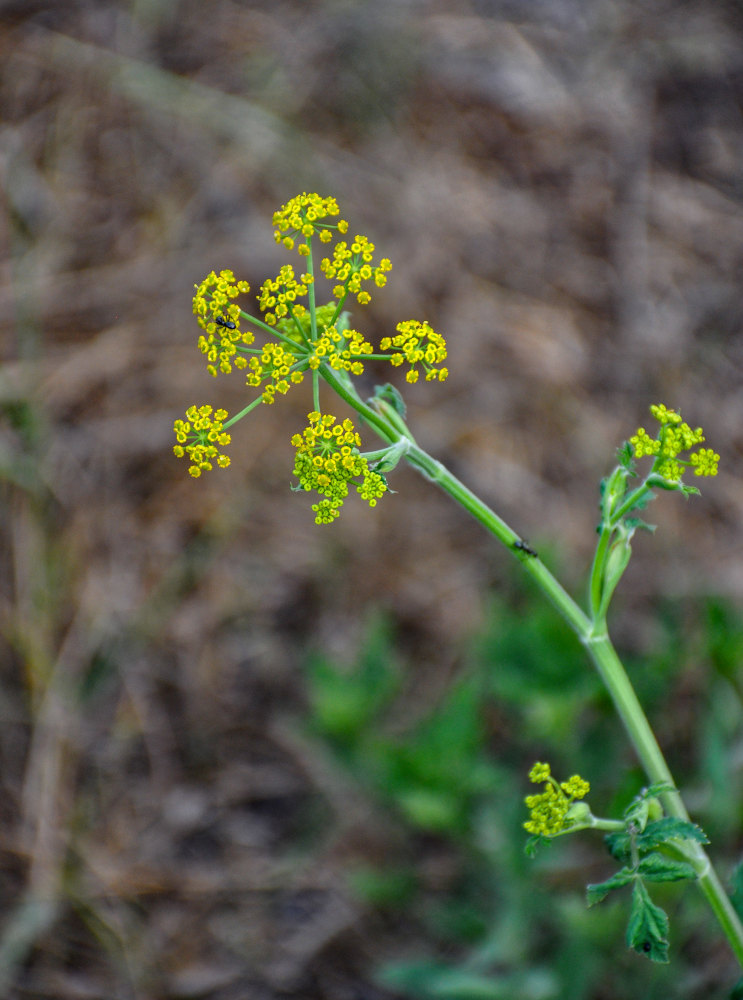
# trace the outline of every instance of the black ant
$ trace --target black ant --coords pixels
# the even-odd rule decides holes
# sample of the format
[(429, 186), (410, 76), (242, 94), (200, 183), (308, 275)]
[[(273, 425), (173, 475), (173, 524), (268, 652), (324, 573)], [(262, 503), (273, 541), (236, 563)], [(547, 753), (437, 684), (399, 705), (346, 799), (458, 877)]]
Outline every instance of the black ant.
[(228, 319), (223, 316), (216, 316), (215, 319), (216, 324), (227, 329), (232, 330), (236, 329), (236, 323)]
[(521, 551), (527, 555), (533, 557), (537, 557), (538, 553), (532, 548), (528, 545), (526, 541), (518, 539), (513, 543), (514, 549)]

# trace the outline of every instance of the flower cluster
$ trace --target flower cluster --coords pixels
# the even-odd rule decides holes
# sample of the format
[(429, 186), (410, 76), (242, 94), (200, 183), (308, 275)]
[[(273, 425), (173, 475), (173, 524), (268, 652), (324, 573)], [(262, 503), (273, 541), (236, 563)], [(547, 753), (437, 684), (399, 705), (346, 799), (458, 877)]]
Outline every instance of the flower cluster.
[(339, 215), (339, 208), (336, 199), (332, 197), (323, 198), (317, 194), (309, 194), (305, 192), (291, 200), (273, 215), (274, 237), (277, 243), (281, 243), (288, 249), (293, 249), (297, 235), (301, 235), (305, 240), (298, 249), (298, 253), (307, 257), (310, 251), (308, 241), (317, 232), (321, 242), (328, 243), (332, 238), (332, 228), (345, 235), (349, 224), (344, 220), (340, 220), (334, 225), (322, 220)]
[(269, 341), (264, 346), (260, 354), (252, 357), (248, 363), (247, 385), (258, 388), (263, 382), (268, 382), (262, 392), (262, 401), (267, 404), (273, 403), (276, 393), (287, 394), (291, 384), (300, 384), (308, 364), (298, 359), (296, 353), (279, 342)]
[(314, 345), (314, 349), (309, 361), (309, 367), (315, 371), (323, 361), (327, 361), (333, 370), (344, 370), (356, 375), (362, 374), (364, 367), (360, 358), (365, 358), (373, 353), (373, 346), (363, 338), (362, 334), (354, 330), (339, 331), (335, 326), (325, 328)]
[[(348, 376), (361, 376), (368, 361), (388, 361), (395, 367), (408, 364), (407, 382), (416, 382), (423, 370), (426, 380), (446, 380), (446, 341), (427, 324), (410, 320), (398, 325), (395, 336), (385, 338), (378, 350), (358, 331), (350, 328), (344, 304), (351, 295), (362, 305), (370, 301), (369, 287), (384, 287), (392, 264), (386, 257), (375, 263), (375, 245), (365, 236), (347, 237), (348, 223), (340, 217), (336, 199), (305, 192), (286, 203), (272, 216), (275, 241), (307, 258), (306, 271), (287, 264), (260, 286), (255, 316), (242, 309), (234, 299), (251, 289), (246, 281), (236, 280), (232, 270), (212, 271), (196, 289), (192, 307), (201, 328), (198, 344), (211, 375), (241, 370), (249, 388), (257, 391), (254, 399), (227, 422), (230, 427), (260, 404), (270, 404), (310, 374), (314, 409), (307, 428), (292, 439), (296, 448), (295, 469), (301, 489), (318, 491), (321, 500), (313, 506), (318, 523), (329, 523), (336, 518), (351, 484), (372, 507), (388, 488), (381, 472), (372, 470), (360, 450), (360, 438), (348, 420), (337, 424), (334, 417), (320, 414), (320, 386), (323, 379), (352, 405), (355, 398), (363, 406)], [(231, 441), (223, 426), (228, 413), (203, 406), (189, 408), (185, 420), (175, 421), (176, 456), (188, 458), (192, 476), (230, 463), (220, 448)], [(331, 282), (332, 295), (326, 304), (318, 304), (317, 275)], [(313, 236), (328, 248), (319, 268), (312, 265)], [(373, 457), (380, 464), (385, 456), (380, 452)], [(378, 464), (376, 470), (394, 466)]]
[(332, 261), (328, 258), (324, 258), (321, 263), (321, 269), (327, 280), (339, 282), (333, 289), (333, 293), (339, 301), (348, 294), (354, 294), (361, 305), (367, 304), (371, 299), (369, 292), (362, 289), (362, 282), (373, 280), (376, 286), (382, 288), (386, 283), (386, 273), (391, 270), (391, 262), (386, 258), (381, 259), (377, 267), (372, 266), (375, 246), (365, 236), (357, 235), (350, 246), (343, 240), (335, 245)]
[(695, 476), (713, 476), (717, 474), (720, 456), (711, 449), (703, 448), (689, 455), (688, 460), (683, 460), (678, 457), (682, 452), (687, 451), (705, 440), (702, 428), (693, 429), (686, 423), (682, 421), (681, 415), (663, 404), (650, 406), (651, 415), (661, 424), (657, 437), (653, 439), (643, 426), (629, 440), (636, 458), (652, 455), (655, 459), (653, 471), (671, 481), (678, 481), (689, 466), (693, 467)]
[(302, 433), (292, 436), (292, 443), (296, 449), (294, 474), (299, 478), (300, 489), (317, 491), (324, 498), (312, 506), (317, 524), (329, 523), (339, 515), (339, 511), (348, 493), (349, 481), (361, 479), (356, 485), (357, 492), (373, 507), (387, 489), (383, 477), (370, 470), (366, 459), (358, 453), (361, 441), (350, 418), (337, 425), (335, 416), (313, 411), (308, 416), (309, 423)]
[(213, 271), (197, 286), (193, 301), (193, 311), (204, 333), (199, 337), (198, 346), (209, 362), (207, 368), (211, 375), (216, 376), (218, 370), (226, 374), (232, 371), (233, 363), (236, 368), (244, 368), (247, 362), (243, 355), (238, 355), (239, 345), (251, 345), (255, 339), (251, 331), (240, 331), (240, 308), (230, 300), (250, 290), (248, 281), (236, 281), (232, 270), (221, 270), (218, 275)]
[(523, 824), (527, 831), (537, 836), (553, 837), (569, 829), (573, 824), (568, 814), (572, 804), (577, 800), (583, 799), (590, 790), (590, 784), (578, 775), (574, 775), (566, 781), (559, 783), (552, 777), (549, 764), (536, 762), (529, 773), (529, 780), (537, 784), (544, 783), (544, 789), (540, 794), (530, 795), (525, 798), (525, 803), (530, 812), (530, 819)]
[(226, 454), (220, 453), (219, 448), (228, 445), (232, 439), (223, 426), (228, 414), (223, 408), (213, 412), (211, 405), (205, 404), (200, 407), (192, 406), (186, 411), (186, 420), (175, 420), (174, 427), (177, 443), (174, 447), (174, 454), (178, 457), (188, 456), (191, 463), (189, 470), (190, 475), (197, 479), (203, 471), (212, 471), (214, 459), (220, 468), (229, 467), (230, 459)]
[(395, 349), (389, 361), (395, 366), (400, 366), (405, 362), (409, 364), (410, 368), (406, 375), (406, 380), (411, 383), (417, 382), (419, 375), (416, 365), (421, 364), (426, 372), (425, 379), (429, 381), (436, 379), (443, 382), (448, 376), (447, 367), (438, 367), (447, 357), (446, 343), (443, 337), (435, 332), (428, 323), (409, 320), (397, 325), (398, 334), (393, 337), (383, 338), (380, 344), (382, 350)]
[(293, 267), (289, 265), (283, 265), (276, 279), (267, 279), (260, 288), (259, 306), (265, 317), (265, 322), (271, 326), (275, 326), (278, 320), (290, 315), (294, 304), (298, 297), (306, 295), (309, 287), (313, 281), (312, 275), (308, 273), (302, 274), (298, 281), (295, 277)]

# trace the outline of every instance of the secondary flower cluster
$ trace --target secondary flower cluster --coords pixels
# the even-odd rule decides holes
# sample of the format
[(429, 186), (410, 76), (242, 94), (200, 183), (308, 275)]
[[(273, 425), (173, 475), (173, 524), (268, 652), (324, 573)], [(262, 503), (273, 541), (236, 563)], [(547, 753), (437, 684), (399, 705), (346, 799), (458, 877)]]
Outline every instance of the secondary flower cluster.
[(377, 268), (372, 266), (374, 246), (365, 236), (357, 235), (350, 246), (344, 241), (337, 243), (334, 249), (333, 259), (324, 258), (321, 263), (321, 269), (328, 280), (335, 280), (339, 282), (333, 289), (333, 294), (339, 299), (348, 294), (355, 294), (360, 305), (368, 304), (371, 298), (370, 294), (361, 287), (363, 281), (373, 280), (376, 286), (382, 288), (386, 283), (386, 273), (390, 271), (392, 266), (388, 258), (382, 258)]
[(230, 459), (226, 454), (220, 453), (219, 448), (228, 445), (231, 439), (230, 435), (224, 431), (223, 425), (228, 415), (226, 410), (218, 409), (212, 413), (212, 407), (207, 404), (200, 407), (192, 406), (186, 412), (186, 421), (176, 419), (174, 427), (177, 443), (174, 447), (174, 452), (177, 457), (187, 456), (191, 463), (189, 470), (190, 475), (197, 479), (204, 471), (211, 471), (213, 467), (212, 461), (216, 459), (216, 464), (223, 469), (230, 465)]
[(349, 492), (348, 482), (361, 479), (356, 484), (357, 492), (373, 507), (387, 489), (384, 478), (369, 469), (367, 461), (357, 452), (362, 441), (349, 418), (337, 425), (335, 416), (314, 411), (308, 414), (308, 425), (301, 434), (295, 434), (291, 440), (296, 450), (294, 473), (299, 478), (300, 488), (317, 492), (324, 498), (311, 507), (316, 515), (316, 523), (329, 523), (339, 515), (339, 510)]
[(530, 812), (530, 819), (523, 824), (525, 829), (532, 834), (547, 837), (556, 836), (570, 828), (571, 824), (568, 814), (572, 804), (577, 800), (583, 799), (590, 790), (590, 784), (578, 775), (574, 775), (566, 781), (559, 783), (551, 776), (550, 764), (536, 762), (529, 773), (529, 780), (536, 784), (544, 783), (544, 789), (540, 794), (530, 795), (525, 798), (525, 803)]
[(418, 380), (419, 372), (416, 366), (421, 363), (426, 373), (425, 378), (427, 382), (436, 379), (443, 382), (449, 373), (446, 367), (435, 367), (447, 358), (446, 341), (431, 328), (428, 323), (411, 320), (397, 324), (398, 335), (381, 339), (380, 346), (382, 350), (394, 349), (389, 361), (395, 366), (399, 366), (406, 362), (411, 366), (405, 378), (412, 384)]
[(293, 305), (299, 297), (307, 294), (308, 288), (313, 282), (313, 277), (308, 273), (302, 274), (298, 281), (295, 277), (293, 267), (287, 264), (281, 267), (279, 274), (275, 279), (267, 279), (263, 284), (260, 291), (259, 306), (264, 315), (265, 322), (271, 326), (275, 326), (278, 320), (290, 315)]
[(240, 310), (237, 304), (229, 302), (241, 293), (247, 293), (250, 287), (247, 281), (236, 281), (232, 270), (221, 270), (218, 275), (213, 271), (197, 286), (193, 302), (193, 311), (204, 332), (198, 339), (199, 350), (207, 357), (209, 373), (216, 376), (218, 370), (226, 374), (231, 372), (233, 363), (236, 368), (244, 368), (247, 364), (246, 358), (238, 353), (239, 345), (251, 345), (254, 340), (253, 332), (240, 330)]
[(681, 415), (663, 404), (650, 406), (651, 413), (660, 425), (657, 437), (653, 439), (643, 426), (628, 440), (637, 459), (647, 455), (656, 457), (652, 470), (670, 481), (678, 481), (689, 466), (693, 467), (695, 476), (715, 476), (718, 471), (719, 455), (709, 448), (702, 448), (689, 454), (688, 459), (684, 460), (677, 456), (706, 440), (701, 427), (693, 429), (686, 423), (682, 421)]
[(335, 224), (322, 221), (340, 214), (336, 199), (332, 197), (323, 198), (317, 194), (304, 193), (292, 199), (273, 215), (274, 237), (277, 243), (281, 243), (288, 249), (293, 249), (298, 236), (304, 237), (305, 242), (300, 245), (298, 252), (303, 256), (308, 256), (310, 251), (307, 241), (317, 232), (321, 242), (331, 242), (333, 228), (344, 235), (348, 229), (348, 223), (341, 219)]

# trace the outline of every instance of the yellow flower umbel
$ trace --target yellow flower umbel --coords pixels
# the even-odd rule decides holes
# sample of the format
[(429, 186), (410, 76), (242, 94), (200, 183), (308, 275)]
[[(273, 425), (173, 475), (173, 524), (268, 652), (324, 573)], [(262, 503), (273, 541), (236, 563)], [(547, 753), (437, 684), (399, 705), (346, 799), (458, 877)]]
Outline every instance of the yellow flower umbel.
[(188, 456), (191, 462), (189, 469), (190, 475), (197, 479), (204, 471), (212, 471), (214, 461), (221, 468), (229, 467), (230, 459), (226, 454), (220, 453), (219, 448), (228, 445), (231, 440), (230, 435), (224, 431), (223, 424), (228, 415), (226, 410), (218, 409), (212, 413), (212, 407), (206, 403), (200, 407), (192, 406), (186, 412), (187, 421), (175, 420), (174, 429), (178, 443), (174, 447), (174, 454), (178, 457)]
[(236, 281), (232, 270), (221, 270), (218, 276), (213, 270), (197, 287), (193, 302), (193, 311), (204, 332), (199, 338), (198, 346), (209, 362), (207, 369), (211, 375), (216, 376), (218, 371), (226, 374), (232, 371), (233, 363), (236, 368), (245, 368), (248, 360), (237, 352), (239, 345), (251, 345), (254, 340), (253, 332), (240, 330), (240, 308), (230, 301), (239, 294), (248, 292), (250, 287), (247, 281)]
[(357, 451), (362, 441), (349, 418), (338, 425), (334, 416), (313, 411), (308, 416), (309, 423), (302, 433), (293, 436), (292, 443), (296, 449), (294, 474), (299, 478), (300, 489), (317, 491), (324, 499), (313, 505), (316, 523), (329, 523), (336, 518), (347, 495), (349, 481), (361, 479), (356, 485), (357, 492), (373, 507), (387, 489), (383, 477), (369, 470), (367, 460)]
[(334, 249), (333, 259), (326, 258), (321, 261), (321, 269), (328, 280), (339, 282), (333, 289), (333, 293), (337, 299), (344, 299), (347, 294), (355, 294), (360, 305), (367, 305), (371, 299), (369, 292), (362, 289), (362, 282), (373, 280), (376, 286), (382, 288), (386, 283), (386, 273), (391, 270), (391, 262), (386, 258), (381, 259), (379, 265), (374, 267), (372, 263), (375, 246), (365, 236), (357, 235), (350, 246), (344, 241), (337, 243)]
[(679, 455), (705, 440), (702, 428), (693, 429), (686, 423), (682, 421), (680, 414), (662, 404), (650, 406), (651, 415), (660, 423), (658, 435), (653, 439), (643, 426), (628, 440), (636, 458), (654, 456), (653, 472), (669, 481), (678, 482), (686, 469), (692, 467), (696, 477), (717, 475), (720, 456), (709, 448), (701, 448), (695, 452), (691, 452), (686, 460), (680, 459)]
[[(417, 382), (422, 370), (426, 380), (445, 381), (446, 341), (425, 322), (407, 321), (398, 325), (395, 336), (383, 339), (378, 349), (350, 325), (345, 303), (352, 296), (361, 306), (370, 302), (370, 286), (384, 287), (392, 265), (386, 257), (374, 262), (375, 245), (364, 235), (341, 239), (349, 230), (334, 198), (306, 192), (285, 203), (273, 216), (274, 238), (283, 248), (296, 249), (303, 261), (298, 272), (288, 263), (260, 286), (256, 316), (244, 311), (234, 299), (251, 289), (246, 281), (237, 280), (231, 270), (212, 271), (196, 288), (192, 307), (202, 331), (197, 344), (207, 360), (207, 370), (214, 376), (240, 369), (255, 397), (228, 421), (233, 425), (261, 404), (270, 404), (307, 378), (312, 383), (313, 412), (309, 427), (293, 439), (297, 450), (295, 466), (301, 489), (318, 491), (322, 498), (314, 507), (317, 522), (328, 523), (335, 519), (352, 482), (371, 507), (388, 490), (383, 476), (371, 470), (360, 452), (360, 438), (348, 420), (336, 425), (334, 418), (320, 415), (321, 387), (326, 384), (361, 413), (364, 404), (351, 379), (363, 374), (367, 361), (387, 361), (396, 367), (408, 364), (407, 382)], [(176, 421), (176, 455), (189, 458), (193, 477), (230, 461), (218, 448), (230, 441), (222, 426), (227, 412), (203, 407), (190, 407), (186, 421)], [(380, 470), (390, 471), (402, 453), (396, 438), (402, 431), (393, 424), (382, 434), (388, 449), (369, 454)], [(313, 259), (313, 243), (333, 244), (317, 268)], [(317, 287), (325, 278), (330, 284), (324, 304)]]
[(293, 267), (287, 264), (282, 267), (277, 278), (266, 280), (261, 287), (259, 306), (264, 315), (265, 322), (271, 326), (275, 326), (277, 321), (291, 315), (294, 304), (298, 298), (307, 294), (308, 288), (313, 282), (312, 276), (308, 273), (302, 274), (299, 279), (295, 278)]
[(560, 784), (551, 776), (550, 764), (536, 762), (529, 773), (529, 779), (534, 783), (544, 783), (543, 793), (526, 796), (525, 803), (530, 812), (530, 819), (523, 824), (525, 829), (532, 834), (545, 837), (554, 837), (566, 832), (575, 825), (575, 819), (570, 815), (572, 803), (585, 797), (591, 789), (589, 783), (576, 774)]
[(412, 384), (419, 379), (419, 372), (416, 366), (420, 364), (424, 368), (426, 382), (435, 379), (443, 382), (449, 373), (446, 367), (436, 367), (448, 357), (444, 338), (435, 332), (428, 323), (411, 320), (397, 324), (398, 336), (383, 338), (380, 344), (382, 350), (394, 349), (389, 361), (395, 367), (407, 362), (410, 367), (405, 379)]
[(348, 223), (341, 219), (335, 224), (325, 221), (340, 214), (336, 199), (332, 197), (324, 198), (317, 194), (304, 193), (292, 199), (273, 215), (274, 237), (277, 243), (281, 243), (288, 249), (293, 249), (298, 236), (304, 237), (305, 242), (298, 247), (298, 254), (308, 257), (310, 250), (307, 242), (316, 232), (321, 242), (326, 243), (332, 239), (332, 231), (336, 230), (342, 234), (347, 233)]

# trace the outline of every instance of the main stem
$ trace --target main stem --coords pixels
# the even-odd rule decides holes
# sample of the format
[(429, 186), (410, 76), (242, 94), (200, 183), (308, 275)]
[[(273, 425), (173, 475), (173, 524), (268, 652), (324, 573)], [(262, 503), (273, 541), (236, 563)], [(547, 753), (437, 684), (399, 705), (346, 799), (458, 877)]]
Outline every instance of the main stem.
[[(609, 638), (604, 617), (594, 620), (582, 610), (532, 550), (519, 547), (521, 539), (508, 524), (443, 465), (418, 446), (402, 418), (387, 404), (376, 399), (374, 408), (360, 399), (352, 383), (341, 378), (325, 365), (320, 372), (334, 390), (389, 444), (405, 443), (405, 459), (426, 478), (435, 483), (466, 510), (519, 558), (525, 571), (534, 579), (584, 645), (605, 686), (650, 782), (670, 785), (673, 789), (660, 794), (666, 814), (688, 821), (689, 816), (658, 743), (627, 674)], [(743, 926), (707, 854), (701, 845), (691, 841), (679, 841), (679, 850), (696, 871), (698, 884), (712, 909), (739, 963), (743, 968)]]
[[(688, 821), (689, 817), (664, 757), (625, 670), (602, 623), (600, 629), (580, 608), (538, 558), (514, 547), (519, 538), (505, 522), (440, 463), (416, 445), (411, 443), (406, 456), (407, 460), (427, 478), (435, 482), (520, 558), (525, 571), (533, 577), (583, 643), (609, 694), (631, 742), (651, 782), (672, 785), (674, 790), (662, 793), (660, 797), (667, 814)], [(716, 916), (739, 962), (743, 968), (743, 926), (703, 847), (688, 840), (684, 845), (684, 855), (697, 872), (699, 886)]]

